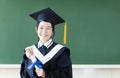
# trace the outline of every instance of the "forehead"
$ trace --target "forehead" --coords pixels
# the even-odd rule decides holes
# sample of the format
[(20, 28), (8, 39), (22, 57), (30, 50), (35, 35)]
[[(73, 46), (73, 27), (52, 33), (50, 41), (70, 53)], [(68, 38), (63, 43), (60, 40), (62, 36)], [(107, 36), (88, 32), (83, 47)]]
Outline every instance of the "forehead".
[(52, 24), (49, 22), (41, 21), (39, 24), (39, 26), (43, 26), (52, 27)]

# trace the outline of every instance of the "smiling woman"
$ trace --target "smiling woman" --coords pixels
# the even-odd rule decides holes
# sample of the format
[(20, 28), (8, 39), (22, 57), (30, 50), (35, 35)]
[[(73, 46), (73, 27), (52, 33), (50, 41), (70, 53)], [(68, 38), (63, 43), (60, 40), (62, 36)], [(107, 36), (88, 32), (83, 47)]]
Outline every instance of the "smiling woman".
[(20, 72), (21, 78), (72, 78), (72, 64), (70, 56), (70, 52), (69, 48), (66, 47), (60, 44), (53, 42), (53, 40), (52, 38), (55, 32), (54, 33), (54, 29), (55, 25), (66, 22), (59, 16), (50, 8), (46, 8), (46, 9), (41, 10), (37, 12), (30, 14), (31, 17), (37, 21), (36, 32), (39, 39), (37, 44), (35, 44), (26, 48), (25, 49), (25, 53), (23, 57), (23, 60), (21, 64), (21, 70)]

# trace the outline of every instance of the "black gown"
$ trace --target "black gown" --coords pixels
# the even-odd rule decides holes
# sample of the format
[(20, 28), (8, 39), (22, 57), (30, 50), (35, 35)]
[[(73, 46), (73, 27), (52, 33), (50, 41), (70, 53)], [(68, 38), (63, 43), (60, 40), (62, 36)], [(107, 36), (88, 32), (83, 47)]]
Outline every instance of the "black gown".
[[(44, 64), (42, 64), (43, 68), (45, 72), (45, 78), (72, 78), (72, 65), (70, 57), (70, 50), (66, 47), (64, 47), (60, 49), (54, 56), (54, 57)], [(39, 78), (36, 73), (35, 70), (35, 68), (33, 68), (30, 70), (29, 71), (27, 67), (31, 64), (31, 61), (25, 56), (27, 55), (23, 55), (23, 59), (21, 65), (20, 74), (21, 78)], [(48, 53), (56, 44), (57, 43), (53, 43), (47, 50)], [(37, 48), (37, 45), (36, 46)]]

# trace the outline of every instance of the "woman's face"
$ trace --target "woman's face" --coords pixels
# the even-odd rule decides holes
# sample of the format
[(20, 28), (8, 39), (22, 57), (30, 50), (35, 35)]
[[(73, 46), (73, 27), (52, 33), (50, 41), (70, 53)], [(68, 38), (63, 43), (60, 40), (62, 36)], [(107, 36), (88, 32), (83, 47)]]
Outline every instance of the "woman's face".
[(42, 43), (44, 43), (48, 41), (52, 36), (53, 35), (52, 24), (49, 22), (41, 21), (38, 26), (38, 28), (36, 28), (36, 31), (39, 38)]

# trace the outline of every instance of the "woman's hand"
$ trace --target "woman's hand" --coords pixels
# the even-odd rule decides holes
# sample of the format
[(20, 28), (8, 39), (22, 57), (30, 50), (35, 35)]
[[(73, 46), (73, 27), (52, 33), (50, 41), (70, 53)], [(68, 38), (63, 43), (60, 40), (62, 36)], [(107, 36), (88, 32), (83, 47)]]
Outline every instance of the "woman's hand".
[(25, 49), (25, 53), (28, 58), (31, 59), (32, 54), (33, 56), (33, 51), (32, 47), (26, 47)]
[(40, 77), (45, 78), (45, 71), (43, 69), (37, 68), (36, 67), (36, 72), (39, 78)]

